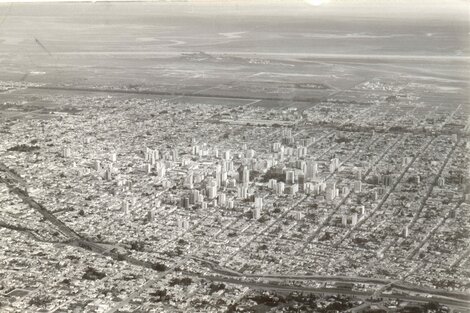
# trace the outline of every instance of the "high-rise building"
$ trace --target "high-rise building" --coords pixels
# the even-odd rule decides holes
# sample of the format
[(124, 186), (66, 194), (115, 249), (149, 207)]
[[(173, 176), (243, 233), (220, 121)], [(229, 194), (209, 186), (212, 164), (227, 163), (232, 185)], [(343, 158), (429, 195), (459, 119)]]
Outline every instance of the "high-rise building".
[(298, 189), (300, 193), (304, 193), (305, 191), (305, 178), (304, 174), (299, 174), (298, 177)]
[(67, 158), (71, 157), (71, 149), (68, 147), (64, 147), (62, 153), (62, 157)]
[(408, 225), (406, 225), (403, 231), (403, 235), (405, 238), (409, 237), (409, 229)]
[(294, 219), (299, 221), (303, 219), (304, 216), (302, 212), (298, 211), (297, 210), (294, 214)]
[(303, 146), (299, 147), (298, 146), (296, 153), (299, 158), (303, 158), (307, 156), (307, 147)]
[(336, 169), (336, 168), (334, 164), (335, 163), (330, 163), (329, 166), (329, 171), (330, 173), (334, 173)]
[(292, 136), (292, 129), (290, 128), (282, 128), (282, 136), (288, 137)]
[(112, 180), (112, 170), (111, 168), (107, 168), (105, 172), (105, 179), (109, 181)]
[(354, 192), (358, 193), (362, 192), (362, 183), (359, 179), (358, 181), (355, 181), (354, 186)]
[(250, 180), (250, 172), (246, 166), (243, 168), (242, 177), (242, 183), (246, 185), (249, 184)]
[(124, 200), (121, 205), (121, 208), (124, 215), (128, 215), (129, 213), (129, 205), (128, 201)]
[(282, 138), (281, 142), (286, 145), (293, 145), (295, 141), (295, 139), (291, 136), (287, 136), (283, 138)]
[(156, 155), (153, 150), (150, 150), (149, 153), (149, 161), (151, 165), (155, 165), (157, 161), (157, 159)]
[(222, 167), (219, 163), (218, 165), (217, 163), (215, 173), (215, 177), (217, 185), (217, 186), (221, 186), (222, 176)]
[(313, 190), (312, 192), (316, 195), (318, 195), (321, 191), (320, 184), (314, 184), (313, 186)]
[(317, 175), (318, 171), (318, 167), (317, 163), (311, 160), (310, 159), (307, 163), (306, 175), (306, 179), (309, 180), (311, 180)]
[(335, 167), (335, 168), (339, 168), (340, 167), (340, 163), (339, 158), (334, 158), (333, 160)]
[(228, 151), (224, 151), (223, 159), (227, 161), (229, 161), (231, 157), (230, 152), (230, 150), (226, 150)]
[(244, 186), (245, 185), (240, 185), (238, 188), (238, 198), (243, 199), (249, 198), (248, 197), (248, 187)]
[(294, 184), (289, 186), (286, 188), (286, 193), (292, 195), (296, 195), (299, 190), (299, 188), (298, 184)]
[(206, 187), (206, 192), (208, 199), (212, 199), (216, 198), (217, 194), (217, 189), (216, 185), (210, 185)]
[(290, 184), (294, 184), (295, 182), (295, 172), (290, 170), (288, 171), (286, 171), (286, 183)]
[(191, 170), (185, 178), (184, 183), (185, 187), (190, 188), (188, 189), (193, 189), (194, 187), (194, 175), (192, 171)]
[(357, 213), (353, 213), (351, 217), (351, 225), (354, 226), (357, 224), (357, 220), (358, 218)]
[(155, 165), (158, 177), (160, 178), (164, 178), (166, 174), (166, 166), (164, 161), (160, 161), (155, 164)]
[(326, 200), (328, 201), (332, 201), (335, 197), (335, 189), (329, 188), (327, 189), (326, 190)]
[(190, 228), (190, 224), (189, 220), (185, 219), (181, 217), (180, 216), (177, 220), (177, 225), (179, 229), (186, 230)]
[(259, 197), (257, 197), (255, 198), (255, 202), (254, 204), (255, 208), (259, 208), (261, 211), (263, 208), (263, 198)]
[(147, 174), (150, 174), (152, 170), (152, 166), (150, 164), (146, 164), (145, 166), (145, 170)]
[(260, 219), (261, 215), (261, 209), (257, 208), (254, 208), (252, 212), (253, 212), (253, 219), (257, 220)]
[(376, 191), (374, 191), (372, 195), (373, 201), (377, 201), (378, 199), (378, 192)]
[(189, 197), (184, 197), (182, 200), (183, 207), (185, 208), (189, 208), (190, 206), (190, 201)]
[(386, 186), (391, 186), (392, 184), (392, 176), (390, 175), (384, 175), (383, 178), (383, 184)]
[(346, 214), (344, 214), (342, 215), (342, 219), (341, 221), (343, 226), (346, 226), (347, 224), (348, 219)]
[(241, 183), (243, 182), (243, 173), (245, 166), (241, 165), (237, 168), (236, 172), (237, 170), (238, 176), (238, 182)]
[(269, 188), (273, 189), (274, 191), (276, 188), (277, 184), (277, 180), (275, 179), (270, 179), (268, 183)]
[(362, 170), (360, 169), (358, 169), (356, 173), (356, 176), (357, 180), (361, 181), (362, 179)]
[(226, 206), (226, 194), (224, 193), (220, 193), (218, 196), (218, 202), (219, 206), (224, 207)]
[(200, 197), (201, 196), (199, 190), (192, 190), (189, 198), (190, 204), (195, 204), (199, 203)]
[(314, 189), (314, 184), (309, 182), (304, 184), (304, 192), (307, 194), (311, 194), (315, 192)]
[(227, 186), (228, 174), (226, 171), (222, 170), (221, 175), (221, 186)]
[(227, 160), (222, 159), (220, 164), (221, 166), (221, 171), (223, 172), (227, 172), (228, 170), (228, 163), (230, 162), (225, 161)]
[(255, 151), (252, 149), (248, 150), (246, 153), (246, 157), (249, 158), (254, 158), (255, 156)]
[(153, 222), (155, 218), (155, 211), (153, 210), (149, 210), (147, 213), (147, 221), (149, 222)]

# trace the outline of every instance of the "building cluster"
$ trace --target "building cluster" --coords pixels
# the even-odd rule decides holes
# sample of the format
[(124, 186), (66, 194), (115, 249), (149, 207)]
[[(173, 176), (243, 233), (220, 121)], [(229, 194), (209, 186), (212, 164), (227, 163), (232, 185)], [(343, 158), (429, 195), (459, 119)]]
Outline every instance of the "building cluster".
[[(418, 285), (461, 292), (468, 292), (469, 234), (465, 231), (470, 225), (469, 142), (467, 133), (450, 134), (445, 131), (448, 124), (467, 123), (463, 107), (422, 113), (421, 109), (402, 114), (409, 106), (387, 108), (375, 99), (367, 105), (324, 103), (300, 113), (293, 110), (273, 110), (256, 107), (233, 111), (222, 106), (175, 103), (166, 100), (76, 96), (55, 100), (73, 104), (80, 112), (76, 114), (62, 114), (46, 120), (26, 119), (4, 125), (0, 151), (0, 160), (27, 181), (21, 188), (77, 233), (90, 240), (145, 262), (157, 260), (169, 267), (179, 263), (186, 272), (206, 273), (208, 262), (215, 262), (220, 269), (246, 274), (336, 275), (398, 279), (405, 274), (408, 282)], [(92, 265), (107, 275), (90, 290), (104, 294), (92, 304), (111, 309), (116, 299), (137, 290), (148, 274), (137, 267), (129, 267), (67, 245), (69, 238), (49, 223), (46, 228), (41, 216), (0, 184), (0, 221), (12, 227), (27, 227), (23, 236), (14, 240), (2, 234), (2, 244), (11, 247), (1, 258), (0, 274), (8, 276), (6, 290), (26, 290), (20, 298), (25, 305), (41, 292), (56, 290), (71, 295), (77, 290), (87, 295), (86, 284), (77, 275)], [(201, 280), (184, 287), (178, 275), (170, 274), (148, 286), (151, 290), (173, 286), (158, 296), (168, 300), (162, 302), (185, 310), (177, 300), (190, 293), (207, 300), (223, 299), (228, 306), (230, 292), (239, 294), (245, 291), (233, 286), (215, 296)], [(49, 277), (55, 277), (53, 282), (30, 281), (45, 266), (52, 270), (53, 259), (45, 265), (22, 259), (16, 249), (27, 250), (32, 245), (41, 253), (51, 248), (66, 259)], [(29, 266), (33, 276), (11, 272), (18, 266)], [(14, 151), (19, 144), (40, 147), (31, 151)], [(397, 128), (412, 120), (414, 131), (404, 132)], [(134, 300), (143, 304), (157, 297), (148, 294)], [(116, 291), (116, 279), (126, 280), (123, 291)], [(71, 305), (55, 302), (51, 300), (50, 306)], [(141, 278), (126, 279), (128, 273)], [(62, 289), (60, 280), (70, 281)], [(358, 130), (350, 131), (351, 125), (356, 125)], [(56, 245), (67, 247), (63, 252)], [(81, 258), (74, 263), (74, 254)]]

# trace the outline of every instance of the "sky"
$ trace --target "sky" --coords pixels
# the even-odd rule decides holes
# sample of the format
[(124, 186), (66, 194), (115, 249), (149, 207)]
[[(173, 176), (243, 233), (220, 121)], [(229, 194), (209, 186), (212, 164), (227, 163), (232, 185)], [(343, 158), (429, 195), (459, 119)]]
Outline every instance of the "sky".
[(17, 3), (37, 3), (47, 5), (48, 2), (68, 2), (107, 3), (132, 2), (155, 3), (174, 3), (175, 7), (181, 6), (185, 9), (200, 8), (204, 10), (213, 7), (221, 8), (223, 12), (232, 15), (253, 15), (262, 14), (270, 16), (287, 15), (297, 16), (313, 14), (341, 16), (355, 18), (372, 18), (420, 20), (445, 20), (452, 24), (457, 22), (469, 25), (469, 36), (470, 34), (470, 0), (159, 0), (56, 0), (0, 0), (0, 24), (3, 16), (7, 14), (10, 7)]
[[(226, 5), (232, 5), (234, 4), (243, 6), (272, 4), (274, 6), (303, 5), (314, 8), (321, 9), (349, 9), (349, 8), (375, 11), (380, 10), (386, 12), (389, 10), (392, 15), (396, 10), (404, 13), (417, 10), (426, 13), (433, 12), (440, 14), (451, 12), (463, 14), (470, 18), (470, 0), (165, 0), (161, 1), (157, 0), (146, 0), (143, 2), (185, 2), (193, 4)], [(142, 0), (0, 0), (0, 3), (7, 4), (13, 3), (28, 2), (40, 3), (43, 2), (127, 2), (131, 1), (138, 2), (142, 2)]]

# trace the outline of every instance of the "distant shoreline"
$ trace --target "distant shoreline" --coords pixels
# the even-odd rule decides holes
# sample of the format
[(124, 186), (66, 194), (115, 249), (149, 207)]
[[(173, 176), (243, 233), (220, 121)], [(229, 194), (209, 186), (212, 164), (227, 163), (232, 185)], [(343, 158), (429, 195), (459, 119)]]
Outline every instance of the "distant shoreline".
[[(379, 54), (341, 54), (319, 53), (275, 52), (253, 52), (241, 51), (237, 52), (209, 51), (203, 51), (203, 53), (209, 56), (222, 57), (236, 57), (240, 56), (256, 58), (263, 57), (299, 58), (304, 61), (308, 61), (308, 59), (330, 59), (353, 60), (360, 60), (364, 61), (371, 60), (377, 61), (378, 60), (390, 61), (394, 60), (407, 61), (453, 61), (470, 62), (470, 56), (465, 56), (423, 55), (395, 55), (387, 54), (383, 55)], [(201, 51), (68, 51), (66, 52), (54, 52), (53, 55), (59, 55), (63, 56), (72, 55), (85, 55), (83, 56), (96, 55), (123, 56), (156, 56), (169, 57), (191, 55), (201, 53)], [(0, 52), (0, 56), (7, 56), (12, 54), (9, 52)], [(44, 55), (43, 51), (36, 53), (27, 53), (30, 55)]]

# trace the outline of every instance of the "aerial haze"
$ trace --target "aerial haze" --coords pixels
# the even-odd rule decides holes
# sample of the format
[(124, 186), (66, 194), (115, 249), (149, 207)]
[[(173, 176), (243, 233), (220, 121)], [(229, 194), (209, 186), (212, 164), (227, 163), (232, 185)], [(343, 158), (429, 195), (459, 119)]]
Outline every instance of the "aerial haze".
[(469, 1), (308, 0), (304, 1), (59, 1), (0, 1), (0, 312), (96, 313), (215, 312), (400, 312), (470, 312), (470, 218)]

